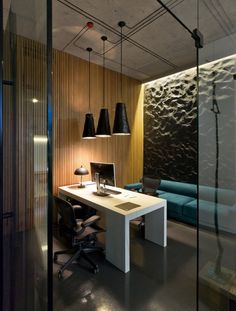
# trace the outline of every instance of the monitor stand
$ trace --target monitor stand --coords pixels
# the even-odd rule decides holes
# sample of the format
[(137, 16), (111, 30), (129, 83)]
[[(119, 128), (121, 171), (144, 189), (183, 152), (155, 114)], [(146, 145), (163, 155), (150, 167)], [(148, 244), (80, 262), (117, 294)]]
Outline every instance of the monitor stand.
[(104, 197), (109, 195), (109, 193), (105, 193), (105, 192), (101, 190), (100, 181), (99, 173), (95, 173), (95, 179), (97, 190), (98, 191), (92, 193), (95, 194), (95, 195)]

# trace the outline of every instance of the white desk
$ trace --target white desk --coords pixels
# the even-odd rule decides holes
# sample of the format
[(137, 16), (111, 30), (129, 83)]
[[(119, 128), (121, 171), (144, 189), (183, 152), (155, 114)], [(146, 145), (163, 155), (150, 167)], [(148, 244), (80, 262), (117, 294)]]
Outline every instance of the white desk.
[[(102, 197), (93, 194), (96, 190), (96, 186), (94, 185), (88, 185), (84, 188), (77, 188), (75, 185), (59, 187), (59, 196), (65, 196), (73, 198), (104, 213), (106, 217), (106, 259), (124, 272), (129, 272), (130, 268), (130, 230), (129, 221), (134, 219), (145, 214), (145, 238), (164, 247), (167, 245), (167, 225), (166, 200), (159, 198), (138, 193), (119, 188), (111, 187), (107, 187), (109, 188), (121, 191), (121, 194)], [(115, 206), (127, 202), (131, 202), (139, 205), (139, 206), (128, 211), (115, 207)]]

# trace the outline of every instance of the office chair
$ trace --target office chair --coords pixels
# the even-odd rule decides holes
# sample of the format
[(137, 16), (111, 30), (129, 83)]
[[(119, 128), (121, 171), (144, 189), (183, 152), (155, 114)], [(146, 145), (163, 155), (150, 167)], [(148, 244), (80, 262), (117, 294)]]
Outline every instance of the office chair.
[(142, 186), (142, 193), (154, 196), (158, 196), (157, 191), (160, 185), (161, 181), (160, 179), (157, 179), (149, 177), (144, 176), (141, 178)]
[[(73, 261), (78, 260), (82, 257), (92, 266), (93, 273), (97, 273), (99, 271), (98, 266), (87, 254), (88, 253), (98, 251), (103, 253), (103, 248), (99, 247), (96, 247), (97, 233), (105, 231), (97, 226), (94, 228), (91, 226), (96, 223), (100, 218), (99, 216), (93, 216), (85, 220), (76, 219), (73, 207), (71, 203), (58, 197), (54, 197), (57, 207), (60, 218), (59, 223), (59, 231), (60, 235), (64, 237), (69, 244), (69, 248), (65, 250), (59, 251), (54, 252), (54, 262), (57, 262), (58, 256), (64, 254), (72, 254), (72, 257), (65, 263), (62, 266), (58, 271), (58, 277), (60, 280), (63, 276), (63, 271), (71, 265)], [(79, 206), (76, 207), (79, 209)]]
[[(140, 180), (141, 183), (142, 181), (142, 193), (145, 194), (153, 196), (158, 196), (158, 195), (157, 191), (160, 185), (161, 181), (160, 179), (150, 178), (152, 177), (143, 176)], [(139, 217), (133, 221), (134, 224), (138, 225), (139, 231), (140, 231), (142, 236), (144, 237), (144, 230), (145, 222), (145, 218), (146, 217), (142, 216), (140, 217)], [(130, 222), (132, 223), (132, 221)]]

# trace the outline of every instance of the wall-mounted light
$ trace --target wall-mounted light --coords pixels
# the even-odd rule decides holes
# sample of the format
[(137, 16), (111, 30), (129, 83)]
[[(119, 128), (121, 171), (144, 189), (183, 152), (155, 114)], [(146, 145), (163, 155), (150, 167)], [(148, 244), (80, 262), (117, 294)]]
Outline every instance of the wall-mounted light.
[(34, 139), (34, 143), (47, 143), (48, 139), (47, 136), (36, 136), (38, 135), (34, 136), (33, 141)]
[(92, 48), (87, 48), (87, 50), (89, 54), (89, 78), (88, 76), (89, 88), (88, 96), (89, 102), (89, 114), (88, 112), (85, 116), (85, 121), (84, 125), (83, 134), (82, 138), (85, 139), (94, 139), (96, 138), (95, 134), (95, 130), (93, 114), (91, 113), (90, 106), (90, 74), (91, 76), (90, 69), (91, 64), (90, 61), (90, 54), (92, 50)]
[(121, 30), (120, 31), (120, 67), (120, 95), (121, 101), (116, 104), (116, 108), (114, 121), (113, 128), (113, 135), (130, 135), (130, 129), (127, 115), (125, 103), (122, 102), (123, 100), (123, 91), (122, 93), (123, 82), (122, 80), (123, 76), (122, 72), (123, 66), (123, 61), (122, 56), (123, 58), (122, 51), (123, 31), (123, 27), (126, 25), (125, 22), (121, 21), (118, 24)]
[(34, 103), (38, 103), (40, 101), (36, 98), (33, 98), (32, 101)]
[(48, 245), (44, 244), (46, 245), (42, 245), (41, 248), (43, 252), (46, 252), (48, 249)]

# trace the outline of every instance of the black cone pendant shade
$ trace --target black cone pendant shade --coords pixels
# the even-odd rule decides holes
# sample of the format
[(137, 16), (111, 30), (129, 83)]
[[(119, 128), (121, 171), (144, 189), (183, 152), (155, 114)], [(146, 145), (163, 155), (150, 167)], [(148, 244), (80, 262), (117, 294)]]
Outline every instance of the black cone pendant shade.
[[(110, 126), (108, 109), (103, 107), (102, 109), (101, 107), (100, 114), (97, 129), (96, 133), (96, 137), (110, 137), (111, 135), (111, 131)], [(105, 102), (105, 42), (107, 39), (107, 37), (106, 36), (102, 36), (101, 39), (103, 42), (103, 106)]]
[[(130, 135), (130, 129), (129, 125), (128, 120), (125, 103), (121, 102), (117, 102), (116, 107), (114, 122), (113, 127), (113, 135)], [(126, 25), (125, 22), (121, 21), (121, 22), (117, 23), (121, 30), (120, 35), (120, 61), (120, 67), (121, 65), (120, 72), (120, 95), (121, 99), (123, 98), (122, 89), (122, 48), (123, 34), (122, 30), (125, 25)]]
[(89, 90), (88, 95), (89, 101), (89, 114), (88, 112), (85, 116), (85, 120), (83, 134), (82, 138), (85, 139), (94, 139), (96, 138), (95, 134), (95, 130), (93, 114), (90, 111), (91, 111), (90, 108), (90, 54), (92, 50), (92, 48), (87, 48), (87, 50), (89, 53), (89, 80), (88, 78), (89, 86)]
[(94, 121), (93, 114), (91, 113), (87, 113), (85, 116), (85, 122), (84, 124), (83, 137), (81, 138), (86, 139), (94, 139), (96, 138), (95, 133)]
[(97, 129), (96, 136), (99, 137), (109, 137), (111, 136), (111, 132), (109, 120), (109, 113), (107, 108), (101, 108), (100, 113)]
[(117, 102), (116, 107), (115, 116), (114, 120), (113, 131), (113, 135), (130, 135), (130, 130), (127, 115), (126, 111), (126, 107), (124, 103)]

